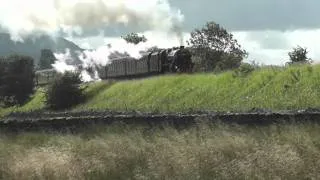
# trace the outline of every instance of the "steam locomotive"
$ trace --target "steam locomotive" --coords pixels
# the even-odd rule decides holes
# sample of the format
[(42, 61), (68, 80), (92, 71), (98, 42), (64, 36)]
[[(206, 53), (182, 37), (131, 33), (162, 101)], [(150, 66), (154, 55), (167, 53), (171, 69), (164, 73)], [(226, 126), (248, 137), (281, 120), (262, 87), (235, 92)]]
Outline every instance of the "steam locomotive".
[[(105, 66), (97, 67), (98, 74), (101, 79), (117, 79), (121, 78), (142, 77), (153, 75), (168, 73), (185, 72), (192, 72), (193, 64), (191, 60), (191, 55), (190, 51), (182, 46), (174, 48), (158, 50), (144, 54), (140, 59), (136, 59), (131, 57), (123, 57), (115, 59), (112, 59), (111, 63)], [(54, 78), (56, 73), (54, 69), (36, 71), (36, 85), (44, 85), (50, 83)]]

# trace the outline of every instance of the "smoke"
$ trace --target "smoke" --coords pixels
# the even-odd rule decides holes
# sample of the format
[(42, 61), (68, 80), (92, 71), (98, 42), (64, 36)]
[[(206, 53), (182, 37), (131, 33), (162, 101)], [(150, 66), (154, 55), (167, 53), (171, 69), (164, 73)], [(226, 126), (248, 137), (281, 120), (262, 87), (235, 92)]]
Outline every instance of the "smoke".
[(65, 54), (60, 54), (58, 53), (53, 55), (55, 56), (57, 60), (55, 62), (52, 66), (60, 73), (64, 73), (66, 71), (76, 71), (76, 67), (72, 66), (74, 65), (69, 65), (66, 63), (70, 60), (72, 60), (72, 55), (71, 57), (70, 51), (68, 48)]
[(122, 24), (129, 26), (143, 27), (149, 30), (160, 30), (175, 33), (182, 40), (181, 31), (182, 24), (184, 17), (179, 10), (171, 7), (167, 0), (31, 0), (25, 1), (17, 0), (1, 1), (0, 12), (0, 26), (8, 31), (11, 35), (12, 39), (17, 40), (22, 40), (25, 36), (36, 33), (44, 33), (54, 35), (61, 31), (70, 34), (75, 33), (81, 35), (83, 29), (98, 29), (115, 24)]
[[(138, 59), (142, 57), (144, 52), (151, 46), (147, 43), (140, 43), (137, 45), (131, 44), (122, 39), (115, 39), (109, 44), (100, 47), (94, 50), (86, 50), (78, 54), (81, 61), (82, 72), (81, 73), (82, 79), (84, 82), (100, 80), (97, 70), (97, 67), (101, 67), (111, 63), (111, 60), (122, 57), (128, 57), (128, 56), (133, 58)], [(60, 54), (58, 53), (54, 55), (58, 60), (52, 65), (58, 72), (62, 73), (66, 71), (74, 71), (79, 70), (75, 66), (66, 64), (72, 57), (68, 49), (65, 54)], [(91, 73), (86, 69), (91, 68)]]

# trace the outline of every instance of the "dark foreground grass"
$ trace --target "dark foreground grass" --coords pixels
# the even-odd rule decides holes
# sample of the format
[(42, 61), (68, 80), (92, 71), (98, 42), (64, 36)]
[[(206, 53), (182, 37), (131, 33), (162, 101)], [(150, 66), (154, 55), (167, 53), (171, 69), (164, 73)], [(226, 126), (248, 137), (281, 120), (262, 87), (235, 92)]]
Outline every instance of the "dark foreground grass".
[(133, 126), (117, 125), (88, 129), (84, 133), (73, 135), (63, 134), (29, 133), (12, 135), (1, 133), (0, 138), (0, 179), (26, 180), (31, 179), (105, 179), (179, 179), (183, 180), (206, 179), (320, 179), (320, 125), (310, 124), (273, 125), (266, 127), (250, 127), (202, 123), (193, 127), (179, 131), (169, 127), (151, 129), (143, 126)]
[[(87, 110), (102, 110), (133, 111), (162, 112), (184, 112), (204, 110), (215, 111), (247, 111), (255, 108), (259, 108), (273, 110), (293, 110), (311, 108), (320, 108), (320, 65), (306, 66), (295, 66), (287, 68), (273, 68), (269, 67), (260, 69), (245, 77), (234, 77), (232, 72), (227, 72), (219, 74), (214, 74), (172, 75), (160, 76), (139, 80), (125, 81), (109, 83), (104, 82), (94, 83), (90, 85), (86, 92), (88, 96), (88, 101), (72, 109), (76, 111)], [(9, 112), (16, 111), (21, 111), (25, 112), (42, 109), (44, 108), (44, 96), (39, 90), (32, 100), (25, 105), (21, 107), (6, 109), (0, 109), (0, 116)]]

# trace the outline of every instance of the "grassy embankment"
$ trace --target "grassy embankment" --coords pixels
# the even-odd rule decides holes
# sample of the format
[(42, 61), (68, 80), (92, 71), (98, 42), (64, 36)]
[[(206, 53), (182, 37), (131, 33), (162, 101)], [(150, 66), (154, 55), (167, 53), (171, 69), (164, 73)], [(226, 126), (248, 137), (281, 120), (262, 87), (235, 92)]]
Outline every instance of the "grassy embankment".
[(267, 127), (255, 127), (216, 125), (201, 124), (184, 130), (178, 131), (169, 127), (162, 129), (152, 129), (141, 126), (132, 126), (116, 125), (109, 127), (101, 127), (85, 131), (80, 134), (67, 135), (32, 133), (13, 135), (0, 133), (0, 179), (24, 180), (31, 179), (96, 179), (135, 179), (139, 180), (150, 179), (179, 179), (183, 180), (206, 179), (319, 179), (320, 175), (320, 138), (319, 125), (314, 124), (292, 125), (275, 125)]
[[(90, 96), (89, 100), (85, 103), (73, 108), (73, 110), (87, 110), (87, 109), (100, 110), (108, 109), (115, 110), (132, 110), (160, 112), (183, 112), (201, 110), (226, 111), (245, 111), (254, 108), (264, 108), (274, 110), (286, 110), (308, 108), (320, 108), (320, 65), (315, 66), (302, 66), (286, 68), (266, 68), (255, 71), (245, 78), (233, 77), (232, 72), (226, 72), (218, 75), (210, 74), (182, 75), (178, 75), (155, 77), (141, 80), (118, 82), (111, 85), (103, 83), (95, 83), (88, 88), (87, 92)], [(28, 111), (42, 109), (44, 106), (42, 92), (37, 92), (34, 98), (23, 107), (7, 109), (0, 109), (0, 114), (13, 111)]]

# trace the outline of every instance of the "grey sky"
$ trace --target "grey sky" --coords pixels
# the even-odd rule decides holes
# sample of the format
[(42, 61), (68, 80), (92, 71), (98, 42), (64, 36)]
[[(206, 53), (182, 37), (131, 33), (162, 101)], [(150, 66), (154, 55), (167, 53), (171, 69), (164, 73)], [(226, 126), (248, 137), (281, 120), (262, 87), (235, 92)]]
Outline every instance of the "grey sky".
[[(299, 29), (311, 29), (320, 28), (320, 20), (318, 20), (320, 13), (319, 9), (320, 5), (320, 0), (168, 0), (172, 7), (180, 9), (185, 16), (185, 21), (183, 31), (188, 32), (195, 28), (199, 28), (207, 22), (212, 20), (220, 24), (224, 27), (231, 31), (251, 31), (276, 30), (281, 31)], [(125, 27), (122, 25), (113, 25), (105, 29), (105, 36), (118, 36), (132, 31), (137, 32), (146, 31), (141, 27)], [(100, 29), (94, 29), (84, 30), (82, 36), (97, 35)]]
[(320, 0), (170, 0), (172, 6), (180, 8), (185, 16), (185, 28), (189, 31), (196, 27), (202, 26), (207, 21), (213, 20), (232, 31), (263, 30), (267, 29), (278, 30), (288, 30), (304, 28), (320, 28), (320, 21), (316, 18), (320, 16), (320, 10), (319, 12)]
[[(313, 29), (320, 28), (320, 20), (316, 17), (320, 17), (320, 11), (318, 10), (320, 6), (320, 0), (169, 0), (172, 7), (180, 9), (185, 16), (183, 31), (188, 32), (192, 31), (193, 29), (202, 27), (207, 21), (214, 21), (231, 31), (258, 31), (271, 30), (282, 31), (300, 29)], [(111, 25), (113, 26), (106, 27), (104, 32), (105, 36), (120, 36), (129, 32), (141, 32), (147, 30), (142, 27), (126, 27), (122, 25)], [(87, 30), (83, 30), (82, 36), (98, 35), (99, 29), (94, 30), (91, 29)]]
[[(240, 44), (251, 54), (254, 59), (267, 59), (268, 62), (281, 62), (287, 57), (287, 53), (293, 46), (300, 45), (309, 48), (311, 56), (320, 60), (320, 20), (317, 19), (320, 17), (320, 0), (168, 0), (172, 8), (180, 9), (185, 18), (183, 30), (184, 34), (190, 35), (189, 32), (196, 28), (200, 28), (208, 21), (214, 21), (224, 27), (235, 35)], [(68, 3), (60, 3), (67, 8), (54, 14), (58, 10), (47, 2), (53, 2), (56, 0), (31, 0), (27, 2), (19, 0), (10, 0), (0, 6), (0, 26), (7, 27), (4, 30), (0, 28), (0, 32), (10, 32), (13, 37), (23, 34), (27, 34), (44, 28), (45, 32), (61, 27), (56, 24), (63, 17), (61, 22), (68, 22), (74, 28), (67, 28), (63, 26), (61, 33), (62, 36), (71, 38), (70, 34), (63, 34), (62, 32), (69, 33), (76, 27), (86, 28), (78, 35), (74, 34), (73, 39), (78, 39), (77, 42), (91, 47), (96, 48), (105, 44), (105, 38), (117, 38), (130, 32), (138, 32), (145, 33), (150, 31), (148, 40), (157, 45), (161, 44), (159, 40), (164, 40), (170, 47), (173, 42), (172, 37), (165, 39), (162, 37), (155, 37), (156, 31), (167, 31), (172, 27), (172, 22), (179, 22), (180, 18), (175, 13), (166, 3), (158, 5), (154, 4), (148, 4), (149, 1), (153, 3), (157, 0), (135, 0), (125, 2), (134, 3), (127, 7), (134, 7), (136, 11), (125, 8), (121, 5), (108, 9), (106, 5), (102, 6), (103, 2), (110, 2), (112, 1), (90, 0), (91, 5), (89, 6), (85, 3), (80, 6), (69, 6)], [(98, 27), (106, 24), (105, 18), (107, 14), (114, 19), (109, 27)], [(130, 20), (130, 26), (123, 25), (114, 23), (125, 22), (126, 17), (136, 17), (134, 21)], [(18, 7), (24, 7), (23, 11), (17, 10), (17, 4), (22, 4)], [(136, 12), (142, 9), (145, 10), (142, 14)], [(167, 20), (170, 13), (172, 19)], [(68, 12), (66, 17), (64, 12)]]
[[(300, 29), (313, 29), (320, 28), (320, 20), (316, 17), (320, 17), (320, 11), (318, 10), (320, 6), (320, 0), (169, 0), (170, 4), (175, 8), (179, 8), (185, 16), (185, 20), (183, 30), (188, 32), (196, 28), (200, 28), (208, 21), (214, 21), (231, 31), (258, 31), (271, 30), (282, 31)], [(119, 36), (129, 32), (135, 32), (144, 31), (145, 29), (137, 27), (125, 27), (121, 25), (112, 25), (114, 26), (105, 28), (105, 36)], [(84, 30), (83, 36), (97, 34), (98, 31), (90, 30)]]
[(252, 31), (254, 32), (247, 33), (247, 40), (250, 41), (255, 41), (260, 43), (261, 48), (266, 49), (272, 50), (273, 49), (286, 49), (291, 48), (291, 46), (288, 41), (290, 40), (284, 35), (284, 34), (279, 31)]

